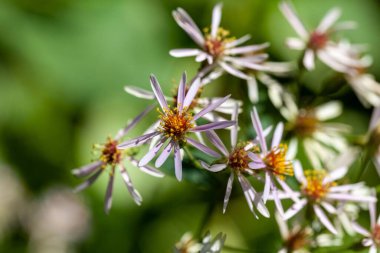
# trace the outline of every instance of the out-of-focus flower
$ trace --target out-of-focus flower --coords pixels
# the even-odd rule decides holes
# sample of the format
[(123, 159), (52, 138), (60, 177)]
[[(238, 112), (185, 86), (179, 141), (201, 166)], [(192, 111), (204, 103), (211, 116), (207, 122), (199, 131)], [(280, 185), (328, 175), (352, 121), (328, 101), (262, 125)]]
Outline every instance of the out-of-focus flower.
[(85, 237), (89, 229), (90, 221), (90, 215), (84, 204), (72, 193), (68, 190), (52, 190), (45, 195), (41, 200), (36, 202), (28, 211), (27, 228), (30, 234), (30, 242), (29, 247), (31, 252), (42, 253), (62, 253), (71, 252), (72, 245)]
[(143, 166), (138, 165), (138, 161), (135, 157), (137, 152), (133, 149), (121, 150), (117, 148), (120, 142), (120, 139), (124, 137), (148, 112), (152, 110), (153, 106), (150, 106), (129, 123), (126, 127), (120, 130), (117, 134), (114, 139), (109, 138), (105, 144), (101, 145), (97, 145), (94, 147), (102, 151), (98, 160), (82, 167), (73, 170), (72, 173), (78, 177), (85, 177), (90, 176), (85, 182), (76, 187), (74, 191), (77, 192), (81, 191), (92, 185), (99, 176), (107, 169), (109, 169), (109, 179), (105, 197), (105, 204), (104, 209), (107, 214), (112, 206), (112, 197), (114, 177), (116, 168), (118, 167), (121, 175), (125, 183), (130, 194), (136, 203), (136, 204), (140, 205), (142, 201), (142, 197), (134, 187), (127, 171), (124, 165), (126, 159), (130, 161), (133, 165), (138, 167), (142, 171), (156, 177), (162, 177), (165, 175), (153, 167), (147, 165)]
[(20, 210), (24, 210), (25, 201), (24, 196), (24, 191), (23, 187), (21, 183), (17, 177), (8, 167), (4, 165), (0, 165), (0, 228), (0, 240), (2, 239), (3, 235), (7, 233), (7, 232), (17, 220), (20, 214)]
[(311, 205), (310, 206), (319, 220), (328, 230), (334, 234), (338, 234), (337, 230), (331, 222), (325, 212), (326, 211), (332, 215), (339, 215), (337, 208), (333, 204), (337, 202), (344, 202), (348, 201), (357, 203), (360, 202), (377, 202), (375, 197), (363, 195), (354, 195), (353, 191), (359, 187), (363, 187), (361, 183), (355, 184), (338, 185), (335, 181), (341, 179), (347, 173), (349, 164), (343, 163), (335, 169), (329, 172), (321, 169), (313, 170), (307, 170), (304, 172), (299, 161), (294, 162), (295, 177), (301, 186), (300, 193), (301, 198), (287, 210), (284, 216), (285, 219), (289, 219), (296, 214), (307, 205)]
[(184, 73), (179, 84), (176, 107), (170, 108), (163, 94), (160, 86), (156, 78), (152, 74), (150, 79), (153, 92), (160, 105), (158, 126), (154, 131), (122, 143), (118, 147), (122, 149), (138, 146), (148, 142), (156, 136), (159, 136), (158, 143), (154, 145), (140, 161), (138, 166), (145, 166), (156, 156), (165, 143), (167, 143), (163, 150), (155, 162), (155, 167), (160, 167), (167, 159), (174, 149), (174, 156), (175, 174), (179, 182), (182, 178), (182, 158), (180, 151), (186, 143), (209, 155), (217, 158), (221, 156), (213, 150), (199, 142), (187, 136), (190, 133), (203, 132), (209, 130), (226, 128), (231, 126), (236, 123), (233, 121), (226, 121), (214, 122), (198, 126), (196, 120), (220, 106), (230, 97), (228, 96), (220, 99), (209, 105), (193, 116), (189, 109), (197, 93), (200, 86), (200, 81), (198, 77), (191, 85), (186, 93), (186, 74)]
[(368, 139), (368, 145), (369, 151), (372, 157), (372, 160), (376, 168), (378, 174), (380, 177), (380, 120), (379, 122), (380, 116), (380, 107), (376, 107), (378, 108), (374, 108), (370, 121), (369, 125), (368, 134), (369, 134)]
[(297, 219), (292, 221), (289, 227), (287, 222), (277, 213), (275, 213), (276, 222), (277, 222), (283, 242), (283, 247), (277, 253), (307, 253), (312, 252), (311, 248), (312, 249), (323, 247), (327, 247), (338, 246), (343, 243), (343, 233), (339, 233), (338, 236), (327, 233), (315, 233), (310, 225), (304, 225)]
[(288, 1), (282, 1), (280, 5), (280, 9), (285, 17), (300, 38), (288, 38), (286, 41), (287, 46), (292, 49), (303, 51), (304, 53), (302, 62), (304, 67), (309, 70), (315, 69), (315, 56), (317, 56), (320, 60), (333, 69), (340, 72), (347, 72), (347, 66), (341, 62), (347, 58), (342, 50), (332, 38), (336, 33), (343, 30), (356, 28), (356, 24), (353, 22), (343, 22), (335, 24), (341, 14), (340, 9), (336, 8), (331, 9), (324, 17), (319, 24), (316, 29), (309, 32), (302, 23), (291, 5)]
[(341, 123), (325, 122), (339, 116), (342, 112), (342, 106), (340, 102), (336, 101), (332, 101), (315, 107), (303, 108), (302, 109), (297, 107), (294, 102), (288, 102), (280, 112), (288, 122), (287, 127), (292, 135), (292, 137), (290, 141), (291, 145), (298, 147), (298, 143), (301, 142), (310, 161), (314, 168), (321, 168), (325, 167), (325, 163), (332, 160), (340, 154), (347, 150), (349, 146), (343, 134), (350, 132), (350, 126)]
[(213, 240), (211, 235), (208, 231), (205, 236), (202, 238), (200, 242), (194, 239), (191, 233), (187, 233), (183, 235), (180, 241), (176, 244), (173, 252), (176, 253), (220, 253), (223, 247), (226, 237), (226, 235), (222, 233), (218, 233)]
[[(179, 8), (172, 13), (177, 23), (193, 40), (199, 47), (199, 49), (175, 49), (170, 51), (170, 54), (175, 57), (187, 57), (194, 56), (197, 62), (207, 61), (209, 65), (207, 66), (208, 72), (212, 72), (216, 68), (220, 68), (229, 73), (240, 78), (249, 80), (253, 78), (240, 70), (246, 68), (255, 70), (276, 72), (276, 68), (280, 69), (280, 66), (268, 64), (262, 64), (268, 56), (261, 51), (267, 48), (270, 44), (266, 43), (257, 45), (239, 46), (250, 39), (250, 35), (246, 35), (238, 39), (230, 36), (230, 32), (220, 27), (222, 12), (222, 4), (218, 3), (213, 9), (211, 29), (205, 28), (203, 33), (184, 9)], [(215, 76), (221, 75), (220, 70), (216, 69), (218, 74)], [(202, 77), (205, 76), (206, 73), (202, 73)]]
[[(353, 229), (358, 233), (364, 236), (365, 238), (362, 242), (363, 246), (371, 248), (369, 250), (370, 253), (375, 253), (379, 251), (380, 249), (380, 216), (376, 218), (376, 203), (374, 202), (370, 203), (369, 207), (370, 221), (370, 229), (368, 230), (362, 227), (362, 226), (355, 222), (353, 222)], [(374, 193), (372, 195), (376, 196)]]
[(234, 177), (236, 176), (241, 186), (251, 212), (258, 218), (254, 210), (254, 205), (262, 215), (266, 217), (270, 216), (269, 212), (262, 200), (260, 194), (254, 189), (249, 181), (244, 175), (255, 175), (255, 171), (248, 166), (250, 159), (247, 152), (254, 151), (258, 147), (251, 141), (243, 143), (237, 143), (238, 128), (237, 121), (238, 123), (238, 105), (235, 106), (235, 111), (232, 115), (232, 120), (236, 122), (236, 123), (232, 128), (230, 136), (231, 142), (231, 147), (230, 152), (225, 146), (221, 140), (214, 131), (207, 131), (206, 134), (208, 139), (221, 153), (223, 157), (211, 166), (202, 161), (200, 162), (204, 168), (212, 172), (218, 172), (230, 167), (230, 176), (227, 184), (225, 197), (224, 198), (223, 213), (225, 213), (233, 186)]
[[(212, 111), (201, 117), (211, 122), (223, 121), (227, 120), (219, 113), (232, 115), (236, 102), (239, 106), (239, 113), (241, 113), (241, 109), (242, 103), (240, 100), (236, 100), (229, 97), (223, 104), (216, 108)], [(192, 110), (195, 114), (199, 112), (204, 108), (217, 101), (221, 99), (220, 97), (206, 98), (208, 97), (201, 97), (202, 88), (200, 88), (194, 98), (188, 109), (188, 110)], [(155, 96), (153, 92), (146, 90), (133, 86), (125, 86), (124, 89), (127, 93), (139, 98), (150, 100), (154, 100)], [(177, 107), (177, 100), (178, 90), (176, 90), (174, 97), (169, 97), (165, 96), (166, 101), (171, 102), (173, 107)], [(189, 88), (186, 84), (185, 91), (187, 93)]]
[(293, 154), (296, 152), (287, 152), (288, 149), (286, 144), (282, 144), (281, 140), (283, 132), (283, 126), (282, 121), (277, 125), (272, 138), (271, 148), (268, 150), (267, 144), (261, 122), (258, 114), (256, 108), (253, 108), (251, 115), (253, 126), (258, 137), (258, 141), (260, 146), (260, 153), (249, 152), (248, 155), (252, 161), (248, 164), (250, 169), (257, 170), (264, 170), (265, 176), (265, 183), (262, 197), (265, 204), (270, 194), (272, 195), (277, 209), (282, 216), (284, 212), (281, 201), (278, 195), (278, 188), (275, 183), (280, 185), (283, 190), (292, 196), (293, 192), (284, 180), (288, 176), (293, 176), (293, 167), (291, 159), (294, 157), (289, 157), (289, 154)]

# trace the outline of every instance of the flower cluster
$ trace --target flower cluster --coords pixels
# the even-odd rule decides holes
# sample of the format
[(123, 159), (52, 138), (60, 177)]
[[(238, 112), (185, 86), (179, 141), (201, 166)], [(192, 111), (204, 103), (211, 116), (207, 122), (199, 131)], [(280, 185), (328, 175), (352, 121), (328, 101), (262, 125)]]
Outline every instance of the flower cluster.
[[(151, 105), (134, 119), (113, 138), (108, 138), (105, 144), (96, 146), (100, 151), (98, 159), (92, 163), (73, 171), (74, 176), (89, 178), (75, 190), (83, 190), (92, 184), (104, 170), (108, 171), (109, 181), (106, 193), (105, 210), (108, 214), (111, 207), (114, 175), (117, 166), (129, 192), (136, 203), (141, 204), (142, 198), (134, 187), (124, 164), (126, 160), (145, 173), (158, 177), (165, 176), (158, 168), (164, 166), (171, 155), (174, 162), (171, 169), (177, 180), (187, 179), (183, 171), (203, 170), (224, 178), (226, 183), (222, 210), (225, 214), (234, 187), (233, 180), (237, 179), (250, 210), (257, 219), (261, 215), (269, 219), (273, 214), (267, 206), (268, 201), (273, 201), (284, 245), (280, 252), (293, 252), (299, 249), (306, 250), (321, 246), (335, 246), (340, 244), (345, 229), (351, 236), (354, 230), (365, 236), (363, 245), (370, 246), (373, 253), (380, 244), (380, 226), (374, 221), (374, 206), (377, 199), (360, 180), (360, 176), (353, 180), (347, 174), (351, 165), (359, 155), (361, 149), (366, 152), (364, 169), (372, 158), (380, 175), (380, 126), (379, 121), (380, 109), (374, 110), (369, 130), (363, 141), (351, 142), (346, 135), (352, 132), (349, 125), (330, 121), (342, 114), (344, 104), (336, 100), (329, 100), (329, 96), (317, 101), (303, 100), (299, 75), (317, 68), (316, 62), (317, 58), (339, 75), (339, 85), (343, 81), (352, 88), (364, 106), (380, 106), (380, 86), (366, 70), (371, 64), (369, 57), (363, 55), (363, 48), (335, 36), (343, 30), (356, 28), (353, 22), (336, 23), (340, 15), (340, 10), (336, 8), (329, 11), (315, 29), (307, 30), (288, 1), (282, 1), (279, 8), (300, 38), (286, 38), (286, 44), (289, 48), (301, 51), (298, 69), (295, 64), (269, 62), (266, 51), (270, 43), (243, 46), (252, 36), (246, 35), (237, 39), (227, 30), (221, 27), (222, 4), (217, 4), (212, 11), (211, 26), (201, 30), (186, 11), (180, 8), (172, 12), (175, 20), (197, 45), (197, 49), (173, 49), (169, 54), (175, 57), (195, 57), (195, 61), (201, 64), (199, 71), (188, 81), (187, 74), (183, 73), (173, 95), (165, 96), (155, 75), (150, 76), (151, 92), (134, 86), (126, 86), (125, 91), (131, 95), (151, 101)], [(245, 80), (248, 85), (247, 97), (232, 98), (230, 94), (213, 98), (203, 96), (203, 92), (213, 80), (220, 77), (224, 72)], [(225, 234), (219, 234), (213, 241), (209, 235), (202, 240), (194, 239), (187, 233), (175, 247), (175, 252), (220, 252), (225, 240)], [(274, 107), (278, 109), (278, 117), (283, 117), (285, 123), (269, 124), (257, 90), (257, 79), (268, 88), (268, 95)], [(150, 122), (150, 127), (137, 136), (126, 138), (128, 131), (137, 125), (155, 106), (157, 120)], [(371, 233), (352, 220), (357, 218), (362, 207), (371, 209)], [(294, 81), (295, 89), (290, 89), (276, 77), (286, 75), (290, 78), (298, 73)], [(286, 220), (295, 219), (292, 224), (297, 224), (291, 231), (287, 226)], [(229, 132), (229, 146), (223, 137), (222, 130)], [(184, 167), (184, 160), (192, 166)]]

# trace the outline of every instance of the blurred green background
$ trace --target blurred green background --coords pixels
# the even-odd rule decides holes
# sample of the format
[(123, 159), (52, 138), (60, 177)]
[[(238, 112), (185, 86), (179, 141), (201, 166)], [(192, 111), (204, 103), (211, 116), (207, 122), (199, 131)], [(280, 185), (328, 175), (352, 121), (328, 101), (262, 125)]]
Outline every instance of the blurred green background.
[[(172, 85), (178, 81), (182, 72), (186, 70), (189, 76), (194, 74), (198, 66), (192, 59), (172, 59), (168, 53), (171, 48), (194, 47), (193, 43), (174, 21), (170, 12), (177, 7), (184, 7), (202, 29), (210, 24), (212, 7), (217, 1), (185, 0), (141, 1), (123, 0), (106, 1), (72, 0), (0, 0), (0, 163), (12, 170), (21, 182), (27, 204), (19, 206), (12, 213), (22, 211), (19, 217), (49, 190), (61, 187), (71, 188), (82, 182), (71, 175), (71, 169), (87, 163), (96, 157), (91, 153), (91, 144), (104, 142), (107, 136), (112, 136), (130, 119), (149, 103), (130, 96), (123, 91), (124, 84), (134, 85), (149, 89), (149, 74), (154, 73), (161, 82), (164, 92), (171, 93)], [(70, 249), (76, 252), (170, 252), (173, 245), (187, 231), (197, 232), (207, 208), (207, 201), (214, 198), (218, 203), (210, 218), (207, 227), (215, 234), (220, 231), (227, 232), (227, 245), (255, 249), (251, 252), (275, 252), (281, 244), (277, 227), (273, 219), (254, 220), (239, 189), (235, 191), (226, 215), (221, 215), (224, 188), (206, 192), (187, 182), (178, 183), (173, 177), (168, 176), (163, 179), (152, 178), (130, 166), (129, 170), (136, 187), (145, 199), (141, 208), (134, 204), (120, 178), (116, 177), (113, 207), (109, 216), (103, 214), (103, 201), (107, 179), (104, 175), (90, 188), (78, 195), (88, 209), (91, 224), (85, 236)], [(293, 61), (299, 54), (285, 49), (284, 38), (294, 33), (278, 9), (278, 1), (256, 0), (225, 0), (223, 10), (222, 25), (238, 37), (248, 33), (252, 35), (254, 43), (271, 42), (270, 52), (273, 60)], [(341, 0), (303, 1), (292, 1), (307, 27), (314, 27), (330, 7), (339, 6), (343, 11), (342, 20), (356, 20), (359, 25), (359, 29), (344, 33), (354, 42), (367, 44), (375, 62), (370, 71), (380, 80), (380, 0)], [(0, 238), (0, 252), (8, 253), (31, 251), (31, 238), (21, 219), (6, 228)], [(343, 97), (347, 109), (340, 121), (354, 124), (354, 133), (366, 133), (370, 111), (363, 108), (352, 93), (348, 91)], [(239, 90), (246, 88), (243, 81), (224, 76), (206, 89), (206, 94), (240, 94)], [(369, 172), (364, 176), (369, 185), (376, 185), (379, 178), (371, 179), (374, 173)], [(130, 136), (140, 134), (150, 123), (145, 120)], [(310, 76), (310, 82), (318, 80), (318, 72)], [(11, 208), (2, 203), (0, 198), (0, 208)], [(265, 89), (260, 89), (265, 100)]]

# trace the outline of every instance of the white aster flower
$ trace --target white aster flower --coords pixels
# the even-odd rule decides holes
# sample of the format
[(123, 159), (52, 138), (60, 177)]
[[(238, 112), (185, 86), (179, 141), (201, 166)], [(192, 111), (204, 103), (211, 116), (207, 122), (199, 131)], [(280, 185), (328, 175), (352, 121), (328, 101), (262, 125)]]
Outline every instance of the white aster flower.
[(284, 126), (281, 121), (275, 128), (270, 148), (268, 150), (267, 142), (256, 108), (254, 107), (251, 115), (253, 126), (258, 137), (258, 141), (260, 148), (259, 153), (248, 152), (248, 155), (252, 161), (249, 164), (249, 168), (256, 170), (263, 170), (265, 174), (265, 183), (262, 197), (265, 204), (271, 195), (272, 196), (278, 211), (282, 216), (284, 212), (278, 191), (277, 183), (293, 200), (296, 200), (292, 191), (285, 181), (286, 176), (293, 176), (293, 167), (291, 159), (294, 157), (295, 151), (288, 152), (288, 148), (286, 144), (281, 143)]
[(170, 51), (170, 55), (177, 57), (195, 57), (196, 62), (201, 62), (206, 61), (208, 65), (204, 69), (208, 70), (202, 73), (202, 77), (209, 73), (214, 73), (213, 70), (217, 72), (216, 77), (222, 73), (220, 69), (237, 77), (249, 80), (253, 78), (240, 70), (245, 68), (262, 71), (275, 71), (284, 68), (270, 63), (266, 64), (261, 63), (267, 58), (267, 54), (260, 52), (270, 45), (267, 43), (257, 45), (239, 46), (250, 39), (250, 35), (246, 35), (238, 39), (230, 36), (230, 32), (220, 27), (222, 12), (222, 4), (218, 3), (213, 9), (211, 29), (206, 28), (203, 33), (184, 9), (179, 8), (173, 12), (174, 19), (177, 23), (193, 40), (199, 47), (199, 49), (175, 49)]
[(101, 145), (95, 145), (95, 148), (100, 150), (101, 153), (99, 159), (89, 164), (73, 170), (72, 173), (78, 177), (89, 177), (86, 181), (75, 188), (74, 191), (77, 192), (81, 191), (92, 185), (101, 174), (108, 169), (109, 179), (105, 197), (105, 202), (104, 211), (108, 214), (112, 204), (112, 197), (114, 177), (116, 168), (118, 167), (121, 175), (125, 183), (130, 194), (136, 203), (136, 204), (140, 205), (142, 201), (142, 197), (134, 187), (127, 171), (124, 165), (124, 161), (127, 160), (133, 165), (138, 167), (142, 171), (156, 177), (162, 177), (165, 175), (153, 167), (146, 165), (142, 166), (138, 166), (139, 161), (135, 158), (136, 154), (135, 150), (131, 149), (122, 151), (117, 148), (121, 140), (148, 112), (152, 110), (153, 106), (150, 106), (129, 123), (127, 126), (119, 131), (115, 138), (109, 138), (105, 144)]
[(330, 38), (337, 32), (342, 30), (355, 28), (356, 24), (353, 22), (344, 22), (335, 24), (341, 14), (340, 9), (336, 8), (331, 9), (324, 17), (319, 24), (316, 29), (309, 32), (305, 27), (288, 1), (282, 1), (280, 5), (280, 9), (287, 20), (293, 28), (299, 37), (300, 38), (289, 38), (285, 41), (288, 47), (295, 50), (299, 50), (304, 52), (303, 59), (303, 65), (307, 70), (311, 70), (315, 68), (315, 57), (317, 56), (320, 60), (333, 69), (340, 72), (347, 72), (347, 67), (342, 62), (347, 58), (339, 46)]
[(180, 151), (184, 145), (189, 144), (207, 154), (213, 157), (221, 157), (218, 153), (206, 146), (188, 136), (189, 133), (195, 133), (215, 129), (223, 129), (231, 126), (236, 123), (233, 121), (227, 121), (213, 122), (208, 124), (197, 126), (196, 120), (214, 110), (225, 102), (230, 97), (227, 96), (218, 100), (204, 108), (193, 116), (189, 109), (200, 87), (200, 81), (198, 77), (191, 85), (186, 93), (186, 74), (184, 73), (179, 84), (176, 107), (170, 108), (163, 94), (160, 86), (156, 78), (152, 74), (150, 78), (152, 89), (159, 104), (162, 110), (157, 109), (160, 115), (157, 124), (157, 128), (151, 132), (125, 142), (117, 146), (122, 149), (138, 146), (151, 141), (154, 137), (158, 136), (158, 141), (139, 162), (138, 166), (145, 166), (156, 156), (164, 145), (166, 146), (156, 160), (155, 166), (160, 167), (167, 159), (172, 151), (174, 151), (174, 156), (175, 174), (179, 182), (182, 178), (182, 158)]
[(343, 164), (330, 172), (320, 169), (303, 171), (302, 167), (299, 161), (294, 162), (294, 170), (295, 176), (300, 185), (300, 200), (293, 204), (286, 212), (284, 216), (285, 220), (291, 218), (307, 205), (311, 207), (319, 221), (331, 232), (334, 234), (338, 234), (337, 230), (331, 222), (325, 212), (327, 211), (330, 215), (339, 215), (339, 212), (334, 204), (338, 202), (346, 202), (346, 201), (358, 203), (362, 202), (366, 203), (371, 202), (375, 202), (377, 199), (371, 196), (355, 195), (353, 194), (353, 190), (362, 187), (362, 183), (354, 184), (338, 185), (335, 181), (344, 177), (348, 170), (349, 164)]
[[(207, 139), (222, 153), (222, 158), (212, 165), (211, 166), (202, 161), (200, 162), (204, 168), (212, 172), (217, 172), (230, 168), (230, 175), (227, 184), (223, 207), (223, 213), (225, 213), (233, 186), (234, 177), (237, 177), (251, 212), (258, 218), (254, 210), (254, 206), (265, 218), (270, 216), (269, 212), (261, 198), (261, 194), (257, 193), (249, 181), (246, 177), (248, 175), (255, 175), (255, 170), (249, 168), (250, 159), (247, 152), (256, 151), (257, 147), (252, 140), (244, 143), (238, 143), (238, 124), (237, 126), (238, 118), (238, 107), (236, 104), (235, 111), (231, 119), (237, 123), (232, 128), (230, 136), (231, 144), (231, 148), (227, 149), (221, 140), (214, 131), (206, 131)], [(268, 130), (266, 134), (270, 131), (269, 127)]]
[(226, 235), (222, 233), (217, 234), (213, 240), (211, 235), (208, 231), (205, 236), (202, 238), (200, 242), (194, 239), (191, 233), (185, 233), (182, 237), (181, 239), (175, 246), (173, 253), (220, 253), (223, 247), (226, 237)]
[(350, 126), (341, 123), (329, 122), (328, 121), (337, 117), (342, 113), (342, 104), (337, 101), (331, 101), (314, 107), (304, 108), (298, 108), (295, 103), (290, 100), (288, 100), (286, 105), (280, 110), (281, 113), (288, 122), (287, 127), (292, 135), (290, 142), (292, 146), (298, 147), (298, 143), (301, 142), (310, 161), (315, 168), (320, 168), (325, 167), (326, 162), (330, 161), (348, 149), (349, 145), (343, 134), (350, 132)]
[(369, 207), (370, 219), (370, 229), (368, 230), (362, 227), (362, 226), (355, 222), (352, 224), (355, 231), (365, 237), (362, 242), (363, 246), (371, 248), (369, 250), (370, 253), (375, 253), (379, 252), (380, 248), (380, 217), (379, 215), (376, 219), (376, 202), (372, 202), (374, 203), (370, 203)]

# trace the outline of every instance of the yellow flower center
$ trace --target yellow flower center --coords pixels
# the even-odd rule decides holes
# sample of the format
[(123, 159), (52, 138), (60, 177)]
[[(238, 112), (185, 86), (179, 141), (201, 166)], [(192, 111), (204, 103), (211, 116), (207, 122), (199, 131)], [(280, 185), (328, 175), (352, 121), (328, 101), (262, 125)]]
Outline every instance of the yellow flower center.
[(236, 39), (233, 37), (229, 37), (230, 33), (229, 31), (219, 27), (217, 33), (216, 37), (214, 37), (214, 38), (210, 35), (208, 27), (204, 29), (205, 37), (206, 38), (205, 45), (206, 51), (211, 55), (216, 58), (221, 55), (222, 55), (225, 49), (225, 44), (229, 42), (233, 41)]
[(330, 188), (331, 187), (336, 185), (336, 183), (335, 182), (323, 183), (323, 179), (324, 180), (326, 176), (326, 172), (323, 170), (307, 170), (304, 172), (307, 182), (302, 187), (302, 192), (310, 199), (316, 202), (318, 202), (322, 200), (328, 192)]
[(301, 110), (298, 115), (294, 124), (294, 130), (297, 135), (301, 137), (306, 137), (311, 135), (317, 130), (319, 122), (314, 113), (312, 110)]
[(237, 145), (231, 153), (228, 159), (228, 164), (232, 169), (237, 170), (243, 172), (249, 167), (248, 165), (250, 161), (248, 154), (249, 151), (253, 152), (257, 152), (258, 151), (258, 147), (256, 145), (251, 147), (247, 151), (245, 148), (248, 144), (249, 143), (244, 143), (242, 142)]
[(104, 166), (108, 165), (115, 166), (120, 163), (122, 159), (122, 155), (121, 150), (117, 149), (118, 141), (111, 138), (108, 138), (106, 143), (102, 145), (95, 145), (95, 148), (100, 149), (101, 149), (100, 161), (104, 162)]
[(268, 153), (264, 159), (264, 161), (267, 165), (267, 169), (271, 171), (274, 174), (281, 179), (285, 179), (285, 176), (293, 176), (293, 167), (292, 162), (286, 159), (287, 145), (285, 144), (280, 144), (279, 146), (272, 148), (272, 150)]
[(175, 141), (184, 141), (185, 134), (189, 131), (188, 130), (194, 127), (192, 114), (187, 111), (187, 107), (183, 109), (182, 113), (179, 112), (177, 108), (172, 109), (168, 109), (163, 113), (159, 110), (160, 116), (160, 124), (158, 130), (166, 136), (166, 137), (171, 138)]

